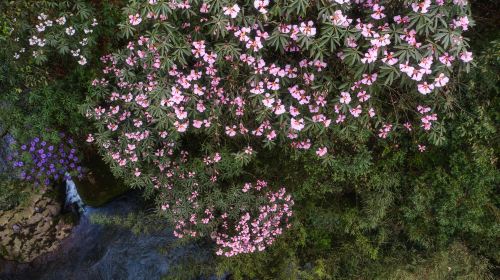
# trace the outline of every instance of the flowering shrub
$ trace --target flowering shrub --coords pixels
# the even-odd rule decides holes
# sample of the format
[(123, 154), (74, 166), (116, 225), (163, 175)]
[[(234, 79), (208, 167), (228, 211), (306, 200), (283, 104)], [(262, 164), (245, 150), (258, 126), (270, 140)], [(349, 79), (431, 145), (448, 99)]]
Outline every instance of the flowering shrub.
[[(217, 170), (210, 176), (194, 180), (194, 170), (181, 173), (175, 171), (178, 165), (190, 166), (200, 157), (207, 157), (207, 152), (220, 152), (220, 146), (230, 149), (229, 161), (250, 161), (255, 150), (276, 145), (315, 154), (329, 162), (336, 147), (334, 139), (356, 128), (364, 129), (381, 139), (390, 138), (398, 132), (413, 133), (416, 150), (425, 151), (425, 145), (419, 142), (427, 137), (434, 143), (440, 143), (437, 111), (445, 102), (447, 85), (456, 70), (467, 67), (472, 60), (467, 41), (461, 34), (473, 23), (468, 17), (469, 9), (466, 0), (382, 1), (343, 0), (327, 1), (251, 1), (236, 3), (224, 0), (171, 2), (153, 1), (131, 2), (124, 10), (126, 21), (121, 27), (125, 35), (131, 39), (124, 50), (103, 57), (103, 76), (93, 81), (94, 91), (86, 110), (86, 115), (97, 123), (98, 133), (89, 135), (88, 142), (96, 141), (118, 173), (126, 177), (135, 185), (172, 188), (173, 177), (202, 185), (219, 182)], [(186, 191), (162, 198), (171, 203), (191, 193)], [(202, 147), (191, 147), (191, 139), (205, 139)]]
[(32, 182), (36, 185), (48, 185), (61, 179), (68, 180), (73, 175), (81, 177), (83, 172), (82, 168), (79, 164), (80, 160), (77, 155), (77, 151), (73, 146), (74, 144), (73, 139), (67, 137), (62, 133), (60, 133), (61, 141), (57, 144), (44, 141), (38, 137), (33, 138), (29, 143), (18, 145), (18, 151), (9, 156), (9, 161), (11, 161), (13, 166), (19, 173), (20, 179), (30, 182)]
[[(274, 242), (277, 236), (282, 234), (284, 228), (290, 228), (289, 219), (292, 215), (292, 207), (294, 203), (289, 194), (287, 195), (284, 187), (275, 192), (271, 191), (264, 192), (268, 185), (266, 181), (259, 180), (254, 184), (246, 182), (241, 190), (234, 189), (230, 191), (240, 198), (230, 205), (230, 211), (221, 213), (212, 205), (205, 207), (200, 200), (198, 191), (194, 191), (184, 200), (179, 199), (173, 204), (163, 204), (162, 209), (168, 212), (171, 217), (176, 217), (174, 235), (180, 239), (186, 236), (195, 237), (199, 234), (199, 230), (207, 231), (203, 228), (209, 227), (214, 229), (209, 233), (218, 246), (217, 255), (234, 256), (243, 253), (250, 253), (263, 250)], [(254, 212), (246, 202), (250, 200), (259, 199), (260, 196), (264, 200)], [(181, 218), (183, 214), (183, 206), (192, 208), (185, 218)]]
[[(291, 206), (294, 205), (290, 195), (285, 195), (285, 189), (281, 188), (278, 192), (271, 192), (266, 194), (269, 205), (260, 205), (258, 215), (253, 220), (249, 212), (243, 214), (234, 228), (235, 234), (231, 236), (223, 232), (216, 232), (213, 237), (219, 247), (216, 253), (218, 255), (223, 255), (228, 257), (243, 253), (251, 253), (257, 251), (262, 251), (268, 246), (272, 244), (277, 236), (281, 235), (284, 227), (288, 228), (291, 224), (287, 224), (288, 218), (292, 216)], [(251, 183), (246, 183), (242, 191), (247, 192), (251, 189), (261, 190), (259, 189), (268, 185), (263, 181), (257, 181), (255, 188)], [(227, 214), (223, 214), (221, 217), (223, 221), (222, 228), (228, 230)]]
[[(51, 53), (56, 53), (62, 55), (70, 55), (78, 64), (83, 65), (87, 64), (87, 60), (92, 54), (92, 48), (96, 43), (97, 34), (93, 31), (98, 24), (97, 20), (93, 16), (95, 13), (93, 9), (86, 1), (75, 0), (73, 1), (41, 1), (35, 4), (28, 2), (28, 4), (22, 1), (12, 1), (6, 4), (5, 8), (19, 13), (17, 17), (11, 18), (9, 35), (13, 40), (11, 47), (12, 51), (12, 55), (15, 60), (32, 59), (38, 64), (45, 62), (50, 58)], [(35, 18), (33, 18), (33, 9), (37, 13)]]

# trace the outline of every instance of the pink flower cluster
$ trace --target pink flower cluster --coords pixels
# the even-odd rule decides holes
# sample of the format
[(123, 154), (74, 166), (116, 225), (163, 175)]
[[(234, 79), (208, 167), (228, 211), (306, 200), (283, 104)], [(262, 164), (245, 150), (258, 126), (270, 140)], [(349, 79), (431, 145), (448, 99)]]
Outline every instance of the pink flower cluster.
[(422, 124), (421, 125), (424, 130), (430, 130), (432, 126), (432, 122), (436, 121), (437, 119), (437, 114), (429, 114), (427, 113), (431, 111), (431, 108), (427, 107), (418, 106), (418, 108), (417, 109), (420, 114), (422, 114), (421, 120)]
[[(244, 253), (252, 253), (258, 251), (262, 251), (276, 240), (276, 237), (282, 234), (284, 228), (290, 228), (288, 221), (293, 213), (291, 209), (294, 203), (290, 195), (286, 195), (286, 189), (282, 188), (275, 192), (267, 192), (266, 196), (268, 201), (267, 205), (260, 206), (258, 213), (254, 217), (249, 211), (242, 214), (238, 222), (231, 228), (228, 220), (227, 215), (222, 215), (223, 225), (219, 232), (214, 232), (212, 236), (219, 248), (216, 252), (217, 255), (222, 255), (229, 257)], [(241, 191), (247, 192), (252, 189), (259, 191), (268, 184), (263, 181), (259, 181), (254, 185), (248, 182)]]

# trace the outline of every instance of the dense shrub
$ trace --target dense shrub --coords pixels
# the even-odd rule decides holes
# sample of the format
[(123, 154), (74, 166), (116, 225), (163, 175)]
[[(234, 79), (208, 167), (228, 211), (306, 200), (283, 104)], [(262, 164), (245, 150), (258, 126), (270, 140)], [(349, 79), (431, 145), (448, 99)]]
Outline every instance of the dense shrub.
[[(369, 0), (267, 1), (189, 0), (99, 1), (70, 0), (64, 1), (13, 1), (0, 3), (1, 126), (23, 144), (37, 135), (57, 145), (57, 131), (65, 131), (83, 151), (97, 148), (116, 176), (123, 178), (129, 186), (141, 188), (156, 204), (155, 217), (148, 212), (113, 221), (134, 228), (134, 220), (144, 219), (135, 229), (152, 225), (157, 218), (159, 228), (168, 221), (177, 237), (212, 241), (214, 259), (198, 264), (188, 263), (189, 272), (179, 267), (178, 276), (185, 279), (200, 273), (230, 274), (237, 279), (377, 279), (409, 279), (423, 276), (489, 278), (492, 264), (498, 266), (498, 174), (498, 92), (499, 48), (496, 24), (471, 15), (471, 5), (465, 0), (429, 0), (373, 1)], [(494, 14), (495, 1), (484, 4), (473, 3), (480, 14)], [(465, 33), (477, 24), (481, 34)]]
[[(426, 145), (420, 141), (426, 138), (440, 145), (444, 140), (436, 111), (444, 104), (451, 75), (473, 59), (466, 40), (460, 34), (473, 23), (468, 17), (469, 9), (464, 1), (424, 1), (419, 3), (328, 1), (255, 2), (231, 3), (226, 1), (182, 2), (147, 1), (130, 3), (124, 10), (127, 21), (120, 26), (130, 40), (125, 49), (101, 58), (104, 65), (103, 76), (93, 81), (93, 97), (85, 111), (86, 115), (97, 123), (98, 133), (88, 135), (88, 142), (97, 142), (117, 174), (125, 176), (131, 184), (161, 190), (162, 205), (181, 204), (183, 211), (172, 211), (180, 224), (190, 216), (192, 225), (199, 225), (202, 219), (196, 210), (225, 213), (223, 209), (214, 209), (214, 203), (193, 203), (192, 194), (199, 194), (206, 201), (223, 198), (223, 192), (231, 193), (222, 177), (233, 172), (230, 168), (219, 167), (218, 158), (237, 166), (248, 164), (255, 153), (268, 153), (264, 148), (291, 149), (314, 153), (328, 164), (334, 164), (336, 151), (343, 145), (342, 138), (350, 138), (349, 131), (357, 130), (360, 138), (393, 138), (413, 132), (414, 148), (424, 152)], [(213, 225), (201, 233), (213, 236)], [(182, 201), (189, 201), (193, 206), (183, 206)], [(200, 168), (202, 158), (206, 166), (204, 170)], [(256, 172), (248, 168), (238, 172)]]

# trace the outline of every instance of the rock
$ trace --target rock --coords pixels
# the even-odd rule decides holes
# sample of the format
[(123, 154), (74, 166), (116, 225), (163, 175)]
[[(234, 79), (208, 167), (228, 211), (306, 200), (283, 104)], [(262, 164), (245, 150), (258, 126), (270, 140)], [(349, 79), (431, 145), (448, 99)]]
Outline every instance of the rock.
[(2, 250), (2, 255), (5, 259), (14, 260), (21, 262), (30, 262), (42, 254), (55, 250), (59, 245), (61, 240), (67, 237), (71, 233), (72, 225), (64, 223), (63, 219), (57, 218), (61, 213), (61, 206), (62, 202), (57, 201), (54, 197), (58, 197), (42, 191), (32, 194), (28, 203), (15, 209), (0, 213), (0, 247)]
[(8, 231), (4, 231), (0, 232), (0, 244), (4, 246), (8, 245), (11, 241), (13, 236), (12, 232), (9, 233)]
[(51, 216), (56, 216), (59, 212), (60, 214), (61, 208), (59, 205), (55, 204), (52, 204), (47, 206), (46, 210), (48, 210)]
[(0, 215), (0, 227), (6, 227), (6, 226), (12, 218), (13, 216), (11, 212), (10, 211), (6, 211)]
[(12, 227), (14, 233), (19, 233), (21, 229), (21, 226), (17, 225), (19, 224), (14, 224)]
[(36, 214), (30, 217), (27, 222), (28, 225), (32, 225), (36, 224), (41, 220), (42, 220), (44, 216), (42, 214), (38, 213), (36, 213)]
[(44, 234), (51, 228), (51, 224), (48, 222), (44, 222), (42, 223), (38, 223), (38, 224), (35, 230), (36, 234), (37, 235)]
[(14, 239), (12, 250), (12, 255), (15, 256), (19, 256), (20, 250), (21, 252), (21, 247), (22, 245), (21, 240), (16, 238), (17, 239)]

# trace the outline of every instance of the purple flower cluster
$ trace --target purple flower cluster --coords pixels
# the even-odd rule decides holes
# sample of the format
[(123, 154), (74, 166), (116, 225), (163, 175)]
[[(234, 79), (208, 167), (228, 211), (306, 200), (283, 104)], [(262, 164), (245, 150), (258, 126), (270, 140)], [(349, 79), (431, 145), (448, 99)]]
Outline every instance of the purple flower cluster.
[(82, 168), (79, 164), (80, 160), (76, 154), (78, 152), (73, 148), (74, 142), (71, 138), (65, 137), (64, 133), (60, 133), (61, 142), (57, 144), (52, 144), (42, 140), (38, 137), (33, 138), (30, 142), (20, 146), (18, 150), (11, 155), (9, 159), (12, 163), (13, 167), (19, 171), (20, 177), (23, 180), (34, 182), (35, 185), (48, 185), (61, 179), (68, 180), (73, 175), (80, 177), (82, 176)]

